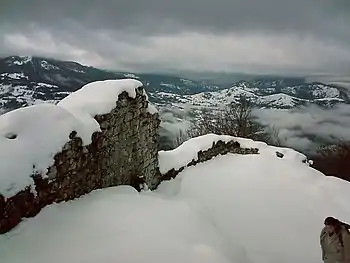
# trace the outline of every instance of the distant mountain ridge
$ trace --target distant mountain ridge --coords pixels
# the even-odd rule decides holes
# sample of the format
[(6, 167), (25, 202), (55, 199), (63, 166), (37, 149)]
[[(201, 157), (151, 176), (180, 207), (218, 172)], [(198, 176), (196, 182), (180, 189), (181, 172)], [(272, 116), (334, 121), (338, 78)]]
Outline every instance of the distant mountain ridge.
[(0, 108), (6, 111), (38, 103), (44, 101), (58, 101), (77, 89), (90, 82), (99, 80), (131, 78), (140, 79), (144, 84), (148, 92), (175, 92), (178, 94), (194, 94), (200, 92), (217, 90), (218, 86), (208, 85), (174, 76), (151, 74), (140, 74), (136, 75), (132, 73), (122, 72), (112, 72), (82, 65), (78, 63), (74, 62), (35, 57), (28, 57), (13, 56), (0, 59)]
[(258, 107), (271, 108), (281, 108), (285, 109), (310, 104), (315, 104), (326, 107), (331, 107), (339, 103), (350, 103), (350, 100), (346, 90), (335, 86), (327, 85), (320, 83), (306, 83), (298, 81), (293, 81), (280, 79), (278, 80), (260, 80), (244, 81), (240, 81), (232, 86), (234, 87), (214, 92), (201, 93), (191, 96), (186, 97), (191, 104), (197, 105), (205, 103), (208, 106), (212, 106), (214, 107), (232, 102), (238, 102), (240, 97), (245, 97)]
[(238, 81), (232, 85), (208, 84), (204, 81), (196, 81), (180, 77), (161, 74), (136, 74), (128, 72), (114, 72), (87, 66), (74, 62), (35, 57), (28, 57), (12, 56), (0, 59), (0, 110), (4, 112), (18, 108), (46, 101), (55, 103), (89, 82), (100, 80), (113, 79), (134, 78), (143, 82), (151, 100), (157, 107), (183, 107), (180, 105), (189, 104), (198, 107), (215, 107), (232, 102), (238, 101), (241, 96), (245, 96), (258, 107), (281, 108), (290, 108), (311, 103), (327, 107), (342, 103), (350, 103), (349, 96), (345, 89), (337, 86), (318, 83), (306, 83), (303, 78), (284, 78), (268, 77)]
[(303, 79), (272, 79), (267, 78), (247, 81), (240, 81), (234, 84), (229, 88), (223, 88), (216, 91), (209, 91), (188, 95), (181, 95), (171, 92), (159, 92), (156, 97), (158, 103), (168, 105), (174, 104), (180, 107), (183, 105), (192, 105), (198, 108), (206, 107), (209, 108), (215, 108), (232, 103), (238, 103), (241, 97), (245, 97), (255, 106), (259, 108), (267, 108), (286, 109), (313, 104), (324, 107), (331, 107), (341, 103), (350, 104), (350, 99), (346, 89), (332, 85), (326, 85), (318, 82), (310, 83), (305, 83)]

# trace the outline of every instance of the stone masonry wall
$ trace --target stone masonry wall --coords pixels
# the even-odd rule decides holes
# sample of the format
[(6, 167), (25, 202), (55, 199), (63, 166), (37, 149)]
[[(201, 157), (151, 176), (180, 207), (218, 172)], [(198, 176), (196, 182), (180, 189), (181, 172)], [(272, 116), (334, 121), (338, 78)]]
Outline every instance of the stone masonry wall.
[(185, 166), (184, 166), (177, 170), (173, 169), (170, 170), (162, 176), (162, 181), (170, 180), (174, 178), (187, 167), (193, 166), (199, 163), (202, 163), (207, 161), (218, 155), (225, 155), (229, 153), (242, 154), (258, 154), (259, 149), (255, 148), (241, 148), (239, 143), (235, 141), (224, 142), (222, 141), (218, 141), (215, 143), (214, 141), (211, 148), (205, 151), (199, 151), (197, 154), (197, 160), (193, 160)]
[(107, 114), (94, 117), (100, 125), (102, 132), (97, 132), (92, 135), (92, 141), (90, 145), (84, 146), (78, 134), (73, 130), (69, 136), (70, 140), (54, 158), (54, 164), (49, 168), (47, 175), (37, 174), (32, 175), (35, 185), (36, 195), (33, 194), (29, 187), (10, 198), (6, 199), (0, 194), (0, 233), (5, 233), (17, 225), (23, 217), (33, 217), (44, 207), (54, 202), (68, 201), (90, 192), (96, 189), (119, 185), (131, 185), (140, 191), (140, 186), (146, 183), (150, 189), (154, 189), (160, 182), (160, 175), (158, 171), (157, 145), (159, 122), (158, 114), (149, 114), (148, 109), (148, 103), (143, 93), (143, 89), (139, 88), (135, 99), (129, 97), (125, 91), (120, 95), (115, 108)]

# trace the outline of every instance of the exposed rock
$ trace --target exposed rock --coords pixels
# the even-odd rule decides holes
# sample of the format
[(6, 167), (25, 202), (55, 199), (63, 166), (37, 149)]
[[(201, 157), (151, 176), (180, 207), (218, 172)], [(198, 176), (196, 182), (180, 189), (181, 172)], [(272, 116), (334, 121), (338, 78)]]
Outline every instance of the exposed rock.
[(143, 93), (143, 88), (138, 88), (136, 98), (130, 98), (126, 92), (121, 93), (114, 109), (108, 114), (94, 116), (101, 128), (101, 132), (97, 132), (92, 135), (92, 144), (83, 146), (83, 142), (75, 130), (68, 134), (70, 141), (62, 147), (62, 151), (54, 155), (54, 164), (48, 168), (47, 174), (34, 173), (32, 176), (35, 184), (36, 195), (28, 188), (7, 199), (0, 195), (0, 233), (5, 233), (17, 225), (23, 217), (35, 216), (42, 208), (54, 202), (68, 201), (81, 196), (96, 189), (125, 184), (134, 186), (138, 191), (144, 183), (152, 190), (160, 183), (160, 174), (158, 170), (157, 146), (158, 130), (160, 123), (158, 114), (149, 114), (148, 109), (148, 103)]
[(276, 152), (276, 156), (280, 158), (283, 158), (284, 156), (285, 155), (277, 151)]

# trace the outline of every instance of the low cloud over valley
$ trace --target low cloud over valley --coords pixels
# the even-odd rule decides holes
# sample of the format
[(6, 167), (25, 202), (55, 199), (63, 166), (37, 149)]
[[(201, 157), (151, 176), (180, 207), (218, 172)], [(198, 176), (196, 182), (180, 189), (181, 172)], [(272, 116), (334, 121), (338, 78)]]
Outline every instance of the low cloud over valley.
[(320, 143), (332, 143), (339, 142), (339, 140), (350, 140), (350, 105), (340, 105), (333, 108), (324, 108), (313, 105), (311, 106), (289, 110), (259, 109), (254, 111), (254, 115), (258, 117), (258, 121), (265, 126), (272, 125), (278, 129), (281, 140), (287, 146), (293, 147), (308, 152), (312, 152), (318, 147)]

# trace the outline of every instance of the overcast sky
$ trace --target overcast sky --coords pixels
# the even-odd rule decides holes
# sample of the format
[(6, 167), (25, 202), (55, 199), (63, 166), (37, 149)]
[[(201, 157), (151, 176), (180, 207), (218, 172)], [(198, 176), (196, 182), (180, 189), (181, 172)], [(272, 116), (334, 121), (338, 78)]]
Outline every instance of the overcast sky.
[(350, 73), (350, 0), (123, 0), (0, 0), (0, 56), (13, 55), (38, 55), (76, 61), (98, 67), (136, 71), (194, 70), (200, 71), (254, 72), (258, 73), (277, 72), (334, 73)]

